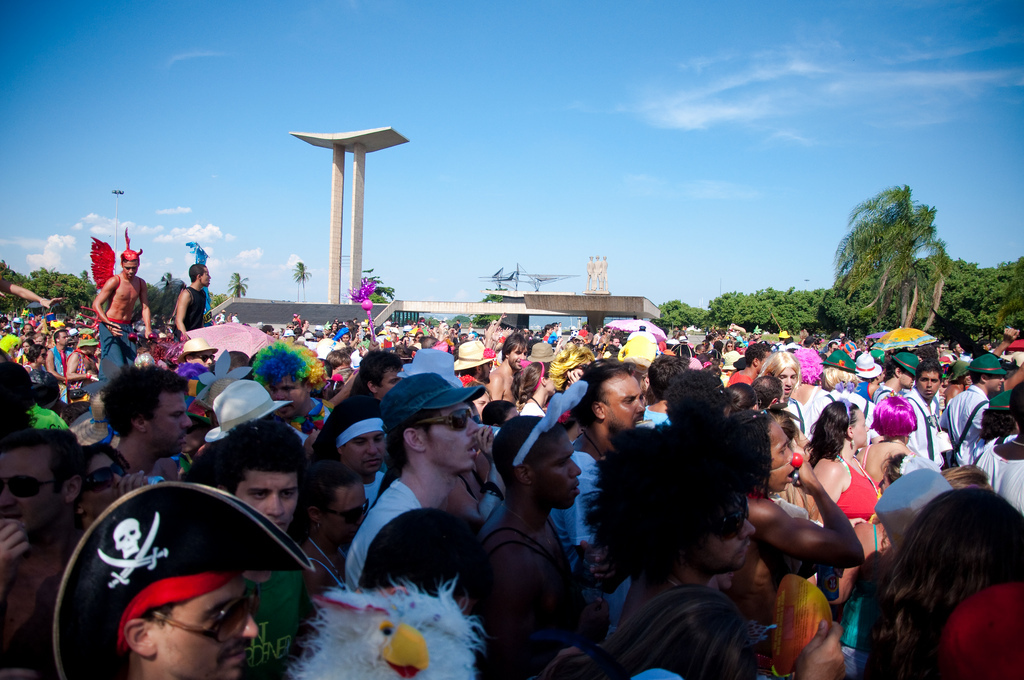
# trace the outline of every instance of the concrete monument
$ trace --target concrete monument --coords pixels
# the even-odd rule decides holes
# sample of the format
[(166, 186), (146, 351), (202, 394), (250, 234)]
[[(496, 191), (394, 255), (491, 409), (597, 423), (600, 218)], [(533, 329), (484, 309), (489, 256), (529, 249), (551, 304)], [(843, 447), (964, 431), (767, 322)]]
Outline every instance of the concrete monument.
[(607, 280), (607, 256), (592, 256), (587, 264), (587, 288), (584, 294), (593, 295), (609, 295)]
[[(364, 190), (365, 154), (406, 143), (408, 139), (390, 127), (362, 131), (328, 134), (291, 132), (290, 134), (312, 145), (333, 150), (332, 186), (330, 220), (328, 294), (328, 304), (340, 304), (343, 298), (347, 300), (349, 288), (359, 288), (362, 271), (363, 202)], [(342, 229), (345, 153), (350, 150), (353, 155), (352, 201), (350, 226), (349, 271), (348, 287), (342, 289), (341, 273), (342, 251)]]

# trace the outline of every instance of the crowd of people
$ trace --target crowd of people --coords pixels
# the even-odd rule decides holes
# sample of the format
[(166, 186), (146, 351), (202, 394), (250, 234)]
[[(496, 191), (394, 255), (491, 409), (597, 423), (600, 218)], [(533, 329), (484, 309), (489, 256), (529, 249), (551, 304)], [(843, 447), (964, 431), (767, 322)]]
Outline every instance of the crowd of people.
[[(825, 591), (832, 611), (802, 640), (793, 671), (796, 678), (997, 678), (1019, 674), (1024, 601), (1024, 379), (1013, 328), (988, 352), (941, 343), (882, 352), (866, 339), (724, 329), (673, 329), (661, 337), (641, 321), (635, 330), (488, 327), (388, 323), (372, 334), (367, 323), (293, 319), (251, 355), (205, 341), (198, 299), (187, 292), (175, 320), (151, 320), (136, 276), (139, 254), (127, 251), (123, 271), (99, 290), (96, 319), (25, 315), (0, 319), (0, 606), (3, 631), (0, 678), (325, 677), (438, 677), (443, 659), (468, 658), (463, 676), (502, 680), (633, 677), (654, 669), (688, 680), (771, 676), (778, 651), (777, 593), (785, 576), (795, 574)], [(424, 596), (467, 625), (454, 643), (394, 622), (374, 623), (373, 636), (342, 631), (329, 612), (347, 597), (401, 597)], [(347, 636), (370, 648), (377, 675), (323, 641)], [(208, 285), (209, 273), (199, 264), (189, 278)]]

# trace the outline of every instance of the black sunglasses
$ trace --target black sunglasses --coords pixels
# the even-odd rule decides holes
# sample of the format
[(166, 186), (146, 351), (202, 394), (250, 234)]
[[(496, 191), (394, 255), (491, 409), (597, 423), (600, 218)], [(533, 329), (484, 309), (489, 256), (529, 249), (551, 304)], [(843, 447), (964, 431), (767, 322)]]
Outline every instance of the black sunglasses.
[(218, 613), (209, 627), (202, 627), (177, 621), (157, 610), (152, 612), (152, 616), (168, 624), (178, 628), (214, 639), (219, 642), (225, 642), (244, 630), (250, 615), (256, 613), (259, 607), (260, 599), (260, 588), (258, 583), (252, 594), (231, 600)]
[(448, 415), (425, 419), (416, 422), (414, 425), (444, 424), (451, 429), (456, 430), (462, 430), (466, 428), (471, 418), (472, 413), (470, 409), (463, 409)]
[(348, 524), (353, 524), (360, 520), (367, 512), (369, 507), (369, 501), (367, 498), (362, 505), (343, 511), (338, 511), (327, 508), (323, 508), (322, 511), (331, 514), (338, 516), (344, 519)]
[(41, 481), (33, 477), (20, 475), (4, 479), (0, 479), (0, 493), (2, 493), (5, 486), (10, 489), (11, 494), (16, 497), (21, 498), (33, 497), (38, 494), (42, 485), (46, 484), (55, 483), (55, 479)]
[(734, 538), (741, 532), (749, 515), (749, 507), (744, 497), (742, 503), (742, 507), (735, 511), (724, 515), (720, 521), (717, 533), (720, 538), (727, 540)]
[(123, 476), (127, 473), (118, 463), (114, 463), (109, 466), (97, 469), (87, 475), (83, 481), (83, 490), (91, 491), (100, 490), (109, 486), (113, 481), (114, 475)]

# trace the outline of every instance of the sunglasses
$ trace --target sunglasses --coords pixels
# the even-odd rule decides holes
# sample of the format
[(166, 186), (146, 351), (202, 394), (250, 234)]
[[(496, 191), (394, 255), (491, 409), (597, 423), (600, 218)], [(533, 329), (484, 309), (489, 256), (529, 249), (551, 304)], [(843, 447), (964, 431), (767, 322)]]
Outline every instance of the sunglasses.
[(152, 616), (170, 625), (186, 631), (196, 633), (223, 643), (242, 632), (247, 624), (249, 617), (258, 611), (260, 600), (260, 588), (258, 583), (252, 594), (231, 600), (217, 613), (212, 624), (207, 627), (198, 626), (177, 621), (157, 610), (152, 612)]
[(420, 425), (443, 424), (453, 430), (462, 430), (466, 428), (471, 418), (472, 413), (470, 409), (464, 409), (448, 415), (425, 419), (415, 422), (414, 425)]
[(719, 526), (716, 532), (721, 539), (728, 540), (734, 538), (741, 532), (750, 512), (745, 498), (743, 500), (741, 508), (733, 512), (725, 514), (720, 521)]
[(357, 522), (367, 513), (369, 506), (369, 501), (367, 498), (362, 505), (343, 511), (338, 511), (327, 508), (320, 509), (324, 512), (338, 516), (344, 519), (347, 523), (352, 524)]
[(19, 498), (35, 497), (39, 492), (42, 485), (46, 484), (55, 483), (55, 479), (41, 481), (33, 477), (27, 476), (15, 476), (5, 479), (0, 479), (0, 493), (2, 493), (5, 486), (10, 489), (12, 495)]
[(90, 491), (96, 491), (104, 489), (110, 486), (115, 475), (119, 476), (123, 476), (127, 473), (119, 464), (114, 463), (107, 467), (100, 468), (87, 475), (83, 481), (83, 490)]

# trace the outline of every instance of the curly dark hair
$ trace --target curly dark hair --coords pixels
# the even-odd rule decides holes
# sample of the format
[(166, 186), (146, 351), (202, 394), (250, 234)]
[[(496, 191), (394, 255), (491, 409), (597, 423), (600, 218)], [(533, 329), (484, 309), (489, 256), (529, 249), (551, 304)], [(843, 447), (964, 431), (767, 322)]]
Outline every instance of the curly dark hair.
[(183, 378), (170, 371), (155, 367), (137, 368), (129, 366), (124, 369), (103, 388), (102, 395), (108, 421), (115, 431), (122, 436), (130, 433), (132, 429), (131, 419), (139, 415), (148, 420), (152, 419), (162, 393), (186, 393), (189, 383)]
[(987, 442), (999, 437), (1010, 435), (1014, 433), (1016, 424), (1013, 417), (1009, 411), (1004, 411), (987, 409), (982, 412), (981, 431), (979, 437), (983, 441)]
[(872, 650), (867, 674), (877, 680), (938, 680), (938, 646), (942, 629), (956, 606), (970, 596), (992, 585), (1024, 580), (1024, 517), (1004, 499), (991, 491), (979, 489), (960, 489), (944, 493), (925, 506), (910, 526), (886, 574), (880, 576), (878, 598), (881, 614), (872, 632)]
[(668, 412), (671, 420), (675, 420), (674, 410), (691, 407), (684, 405), (688, 402), (698, 402), (704, 407), (726, 415), (731, 407), (731, 400), (719, 378), (705, 371), (695, 370), (688, 370), (672, 379), (664, 396), (668, 403)]
[(222, 486), (231, 493), (235, 492), (249, 470), (266, 472), (295, 473), (301, 489), (307, 462), (301, 441), (290, 425), (270, 420), (253, 420), (237, 426), (223, 439), (210, 446), (213, 450), (217, 486)]
[(835, 460), (840, 456), (846, 439), (846, 433), (852, 423), (853, 411), (860, 409), (854, 404), (849, 404), (849, 411), (845, 402), (837, 401), (830, 404), (824, 409), (812, 428), (810, 439), (807, 449), (809, 456), (809, 462), (812, 466), (822, 459)]
[(608, 547), (610, 560), (634, 577), (644, 574), (653, 582), (663, 582), (669, 575), (680, 553), (692, 548), (714, 531), (716, 522), (737, 503), (738, 498), (765, 487), (770, 470), (770, 442), (750, 445), (760, 439), (738, 419), (728, 419), (698, 403), (687, 402), (675, 410), (669, 427), (657, 429), (640, 428), (623, 432), (613, 440), (614, 449), (598, 466), (597, 492), (593, 498), (588, 520), (595, 529), (595, 541)]

